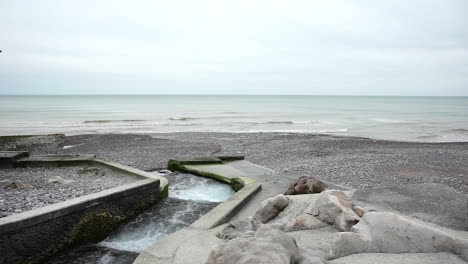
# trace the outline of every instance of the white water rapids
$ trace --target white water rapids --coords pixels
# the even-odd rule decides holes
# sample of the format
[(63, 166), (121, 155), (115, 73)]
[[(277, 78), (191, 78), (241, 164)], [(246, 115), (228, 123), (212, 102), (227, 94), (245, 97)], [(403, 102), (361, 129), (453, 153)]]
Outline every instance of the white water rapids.
[(169, 197), (161, 199), (156, 205), (142, 213), (128, 223), (120, 227), (105, 239), (96, 245), (88, 245), (79, 247), (71, 250), (51, 259), (47, 264), (76, 264), (80, 263), (93, 264), (127, 264), (132, 263), (139, 253), (156, 241), (164, 238), (174, 232), (189, 225), (212, 209), (221, 202), (229, 198), (234, 192), (229, 185), (223, 184), (211, 179), (196, 176), (188, 174), (171, 174), (166, 176), (170, 182), (169, 189)]

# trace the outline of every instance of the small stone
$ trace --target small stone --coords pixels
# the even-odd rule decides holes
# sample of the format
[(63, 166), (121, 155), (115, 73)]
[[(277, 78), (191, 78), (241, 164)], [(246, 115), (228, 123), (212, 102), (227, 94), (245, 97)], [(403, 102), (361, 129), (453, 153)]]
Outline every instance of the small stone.
[(355, 206), (352, 208), (354, 212), (356, 212), (357, 215), (361, 217), (366, 213), (366, 210), (363, 208), (359, 206)]
[(64, 185), (69, 184), (75, 182), (74, 180), (65, 179), (59, 176), (52, 176), (54, 177), (50, 177), (48, 180), (49, 183), (55, 183), (66, 184)]
[(34, 187), (32, 185), (23, 183), (20, 181), (15, 181), (5, 186), (5, 189), (33, 189)]

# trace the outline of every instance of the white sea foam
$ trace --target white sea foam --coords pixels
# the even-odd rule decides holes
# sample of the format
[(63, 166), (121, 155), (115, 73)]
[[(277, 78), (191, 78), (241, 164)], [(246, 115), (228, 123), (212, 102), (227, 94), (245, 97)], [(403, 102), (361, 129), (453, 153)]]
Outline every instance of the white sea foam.
[(170, 182), (169, 193), (170, 198), (159, 201), (157, 205), (151, 209), (141, 214), (135, 219), (122, 227), (99, 244), (103, 246), (119, 250), (135, 252), (140, 252), (156, 241), (162, 239), (177, 230), (190, 224), (217, 204), (229, 198), (234, 192), (229, 185), (220, 183), (210, 179), (187, 174), (172, 174), (166, 176)]
[(415, 124), (418, 123), (414, 121), (402, 120), (395, 119), (379, 118), (372, 118), (371, 120), (382, 123), (397, 124)]

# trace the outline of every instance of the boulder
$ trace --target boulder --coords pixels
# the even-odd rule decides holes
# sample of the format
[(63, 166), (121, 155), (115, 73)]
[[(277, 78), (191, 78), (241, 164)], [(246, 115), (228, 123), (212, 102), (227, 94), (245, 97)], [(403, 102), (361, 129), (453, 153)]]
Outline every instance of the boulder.
[(312, 177), (309, 177), (303, 176), (298, 179), (290, 184), (287, 191), (286, 190), (285, 195), (309, 194), (318, 193), (322, 192), (323, 191), (328, 188), (328, 185), (319, 180)]
[(266, 223), (274, 218), (283, 210), (288, 206), (289, 202), (288, 198), (286, 196), (282, 195), (278, 195), (265, 200), (261, 203), (260, 207), (256, 212), (254, 216), (254, 220), (257, 220), (262, 223)]
[(460, 255), (465, 261), (468, 260), (468, 240), (446, 232), (441, 229), (436, 228), (415, 220), (403, 217), (397, 214), (386, 212), (367, 212), (363, 217), (359, 223), (354, 226), (350, 232), (337, 233), (330, 251), (330, 257), (336, 258), (359, 253), (426, 253), (449, 252)]
[(254, 237), (233, 239), (227, 243), (221, 244), (214, 247), (209, 254), (206, 264), (265, 264), (269, 263), (282, 264), (324, 264), (323, 260), (317, 256), (298, 248), (296, 241), (285, 233), (271, 225), (262, 225), (256, 232)]
[(305, 213), (311, 214), (315, 216), (319, 219), (327, 223), (336, 225), (334, 226), (341, 231), (349, 231), (353, 225), (359, 222), (360, 218), (358, 214), (353, 210), (353, 203), (343, 192), (336, 190), (327, 190), (319, 194), (318, 198), (315, 203), (307, 209), (306, 209)]
[(10, 183), (5, 186), (5, 189), (33, 189), (34, 187), (32, 185), (23, 183), (21, 181), (17, 180)]

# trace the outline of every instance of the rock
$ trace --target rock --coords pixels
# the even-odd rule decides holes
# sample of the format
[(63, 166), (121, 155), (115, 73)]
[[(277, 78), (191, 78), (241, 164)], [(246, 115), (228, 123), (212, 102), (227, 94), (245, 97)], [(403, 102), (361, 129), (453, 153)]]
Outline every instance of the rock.
[(289, 202), (288, 198), (286, 196), (282, 195), (277, 195), (279, 196), (272, 197), (262, 202), (259, 209), (255, 212), (254, 219), (259, 221), (262, 223), (266, 223), (274, 218), (283, 210), (288, 206)]
[(64, 185), (69, 184), (75, 182), (74, 180), (65, 179), (59, 176), (52, 176), (54, 177), (50, 177), (48, 180), (49, 183), (57, 183), (66, 184)]
[(274, 219), (269, 222), (269, 224), (274, 224), (283, 226), (301, 216), (310, 205), (315, 203), (315, 201), (319, 194), (309, 194), (305, 195), (290, 195), (285, 197), (289, 200), (287, 207), (280, 212)]
[(449, 252), (460, 255), (463, 260), (468, 261), (468, 240), (454, 235), (408, 218), (393, 213), (385, 212), (367, 212), (363, 217), (360, 222), (353, 227), (351, 232), (347, 232), (337, 233), (330, 252), (331, 258), (337, 258), (353, 254), (362, 253), (426, 253)]
[(20, 181), (14, 181), (9, 184), (5, 186), (5, 189), (33, 189), (34, 187), (32, 185), (23, 183)]
[(229, 240), (240, 237), (245, 237), (243, 238), (255, 236), (254, 235), (254, 230), (257, 228), (253, 225), (252, 221), (240, 220), (236, 220), (238, 221), (231, 222), (225, 226), (222, 230), (217, 233), (216, 236), (220, 238), (225, 240)]
[(328, 188), (328, 185), (319, 180), (312, 177), (301, 176), (298, 180), (297, 180), (293, 182), (289, 185), (288, 189), (285, 193), (285, 195), (309, 194), (318, 193), (322, 192), (323, 191)]
[(282, 229), (285, 231), (290, 231), (305, 230), (319, 228), (327, 226), (328, 224), (324, 222), (309, 214), (302, 214), (302, 215), (286, 224)]
[(287, 264), (293, 263), (298, 264), (324, 264), (323, 260), (318, 256), (310, 254), (298, 247), (296, 241), (285, 233), (277, 229), (270, 225), (262, 225), (256, 232), (254, 237), (233, 239), (227, 243), (218, 245), (213, 248), (210, 253), (206, 264), (260, 264), (264, 263)]
[(359, 206), (355, 206), (352, 208), (355, 213), (360, 217), (362, 217), (366, 212), (367, 211), (363, 208)]
[(360, 218), (358, 214), (353, 211), (353, 203), (343, 192), (336, 190), (328, 190), (321, 193), (313, 206), (309, 207), (305, 212), (306, 213), (311, 214), (315, 216), (319, 219), (327, 223), (336, 225), (334, 226), (341, 231), (349, 231), (353, 225), (359, 222)]
[(95, 176), (103, 176), (105, 175), (105, 171), (99, 168), (95, 167), (84, 167), (86, 168), (81, 168), (78, 170), (78, 174), (82, 175)]

